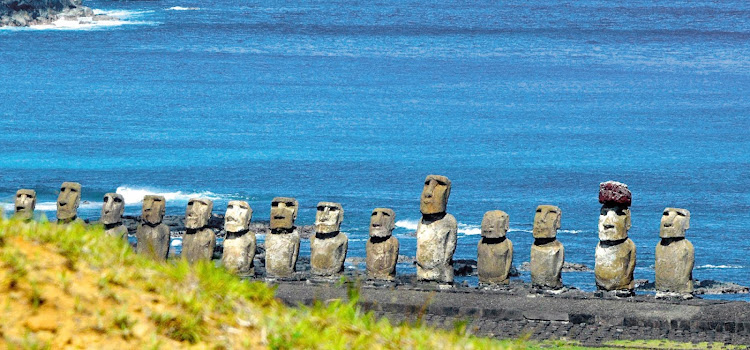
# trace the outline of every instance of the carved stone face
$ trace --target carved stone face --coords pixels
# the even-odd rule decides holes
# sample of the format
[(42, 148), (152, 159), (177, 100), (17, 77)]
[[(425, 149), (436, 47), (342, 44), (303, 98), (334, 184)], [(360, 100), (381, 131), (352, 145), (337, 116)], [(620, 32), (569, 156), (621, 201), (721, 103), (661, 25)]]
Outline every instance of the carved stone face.
[(121, 194), (113, 193), (106, 193), (103, 199), (103, 205), (101, 213), (101, 223), (107, 225), (122, 222), (122, 216), (124, 212), (124, 200)]
[(161, 223), (163, 219), (165, 212), (166, 201), (163, 196), (150, 195), (146, 195), (143, 200), (142, 213), (142, 219), (149, 224), (153, 225), (157, 225)]
[(15, 201), (15, 212), (16, 216), (26, 219), (32, 218), (35, 207), (36, 201), (36, 193), (34, 190), (26, 189), (19, 189), (16, 194)]
[(665, 208), (661, 219), (660, 232), (660, 238), (668, 238), (685, 237), (685, 231), (690, 227), (690, 213), (687, 209), (673, 208)]
[(532, 233), (534, 238), (555, 238), (558, 230), (561, 226), (561, 211), (558, 207), (550, 205), (541, 205), (537, 207), (534, 219), (533, 229)]
[(481, 225), (481, 236), (487, 238), (498, 238), (505, 237), (509, 228), (509, 218), (508, 214), (500, 210), (496, 210), (492, 211), (485, 212)]
[(64, 182), (61, 186), (57, 202), (57, 220), (66, 220), (75, 218), (77, 215), (77, 210), (80, 203), (81, 193), (81, 186), (79, 183), (71, 182)]
[(271, 208), (270, 229), (292, 229), (297, 216), (298, 208), (298, 203), (296, 199), (288, 197), (275, 197), (272, 201)]
[(315, 229), (317, 233), (329, 233), (338, 232), (340, 229), (340, 225), (343, 219), (344, 210), (339, 203), (329, 202), (318, 202), (315, 225)]
[(446, 212), (447, 204), (451, 188), (451, 182), (447, 177), (438, 175), (428, 175), (425, 180), (423, 190), (420, 201), (420, 210), (423, 215), (437, 214)]
[(211, 200), (199, 198), (191, 198), (188, 202), (185, 217), (185, 227), (188, 229), (199, 229), (204, 227), (207, 225), (212, 212), (213, 204)]
[(228, 204), (225, 219), (224, 227), (227, 232), (239, 232), (248, 230), (250, 221), (251, 221), (253, 212), (248, 203), (244, 201), (230, 201)]
[(628, 231), (631, 226), (631, 216), (630, 211), (627, 207), (614, 205), (615, 206), (605, 205), (601, 209), (598, 226), (599, 234), (599, 239), (603, 241), (616, 240), (621, 240), (628, 237)]
[(371, 237), (390, 237), (395, 226), (395, 214), (393, 210), (388, 208), (375, 208), (372, 213), (370, 223), (369, 233)]

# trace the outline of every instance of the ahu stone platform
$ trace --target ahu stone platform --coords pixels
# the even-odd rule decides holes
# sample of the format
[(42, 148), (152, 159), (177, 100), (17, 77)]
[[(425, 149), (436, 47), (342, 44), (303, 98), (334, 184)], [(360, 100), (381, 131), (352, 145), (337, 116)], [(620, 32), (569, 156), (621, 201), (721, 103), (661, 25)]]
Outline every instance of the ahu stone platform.
[[(562, 339), (579, 341), (584, 345), (602, 345), (611, 340), (664, 339), (685, 342), (722, 342), (726, 344), (750, 344), (750, 303), (713, 300), (658, 300), (646, 295), (622, 298), (607, 294), (584, 292), (573, 289), (555, 295), (538, 292), (524, 283), (513, 283), (502, 289), (479, 289), (454, 286), (447, 289), (436, 284), (399, 285), (364, 282), (360, 289), (359, 305), (365, 310), (374, 312), (378, 317), (386, 317), (394, 323), (422, 321), (431, 326), (453, 329), (456, 322), (466, 321), (467, 332), (480, 336), (503, 338), (513, 338), (529, 335), (533, 340)], [(276, 296), (289, 305), (310, 304), (316, 301), (323, 302), (334, 299), (347, 299), (347, 287), (328, 283), (318, 283), (307, 281), (272, 281), (277, 285)]]

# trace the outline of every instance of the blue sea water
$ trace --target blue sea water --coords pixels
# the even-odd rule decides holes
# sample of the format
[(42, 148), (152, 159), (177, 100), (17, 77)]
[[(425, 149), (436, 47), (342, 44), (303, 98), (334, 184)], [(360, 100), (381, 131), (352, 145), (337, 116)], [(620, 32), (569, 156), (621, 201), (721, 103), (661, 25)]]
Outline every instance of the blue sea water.
[[(750, 3), (744, 1), (509, 1), (501, 3), (486, 1), (304, 1), (91, 1), (85, 4), (122, 20), (108, 25), (71, 25), (66, 28), (0, 29), (0, 199), (7, 211), (17, 188), (35, 188), (39, 195), (39, 208), (53, 218), (56, 192), (63, 180), (83, 183), (82, 217), (97, 218), (103, 193), (116, 191), (126, 196), (128, 214), (138, 214), (143, 193), (166, 193), (169, 214), (182, 214), (189, 196), (200, 195), (215, 199), (215, 212), (222, 212), (229, 199), (249, 200), (256, 220), (267, 220), (273, 196), (295, 196), (301, 204), (298, 224), (312, 224), (317, 201), (340, 201), (345, 209), (343, 229), (350, 236), (349, 256), (363, 256), (370, 212), (375, 206), (395, 209), (402, 254), (413, 255), (422, 181), (427, 174), (445, 174), (454, 182), (448, 209), (461, 224), (456, 258), (475, 258), (482, 213), (498, 208), (510, 214), (516, 265), (528, 260), (534, 207), (554, 203), (564, 211), (559, 239), (566, 247), (566, 260), (592, 267), (597, 240), (598, 184), (609, 179), (627, 183), (633, 192), (631, 237), (639, 250), (636, 277), (653, 280), (654, 251), (663, 207), (688, 208), (692, 215), (688, 237), (696, 246), (695, 278), (750, 284)], [(593, 273), (563, 273), (564, 283), (586, 290), (594, 290)], [(411, 266), (399, 266), (399, 273), (413, 273)]]

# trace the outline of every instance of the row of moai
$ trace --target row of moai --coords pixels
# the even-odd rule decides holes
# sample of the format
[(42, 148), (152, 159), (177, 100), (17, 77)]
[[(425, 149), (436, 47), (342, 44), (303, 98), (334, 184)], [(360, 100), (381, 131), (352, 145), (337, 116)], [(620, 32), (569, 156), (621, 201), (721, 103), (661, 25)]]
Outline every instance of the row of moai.
[[(612, 291), (621, 296), (634, 294), (635, 243), (627, 237), (631, 222), (630, 208), (632, 196), (626, 184), (611, 181), (600, 184), (599, 201), (602, 205), (598, 222), (599, 241), (595, 254), (595, 279), (598, 290)], [(421, 219), (417, 228), (416, 270), (418, 280), (449, 284), (453, 282), (453, 257), (457, 241), (457, 221), (446, 210), (452, 182), (445, 176), (429, 175), (425, 180), (420, 200)], [(692, 272), (694, 261), (694, 248), (684, 235), (689, 226), (690, 212), (684, 209), (666, 208), (661, 219), (659, 243), (656, 248), (655, 275), (657, 296), (676, 296), (689, 297), (693, 293)], [(530, 259), (532, 285), (539, 289), (555, 291), (563, 288), (561, 273), (564, 261), (564, 246), (556, 237), (561, 224), (561, 209), (551, 205), (539, 205), (535, 211)], [(270, 231), (265, 240), (266, 249), (265, 262), (267, 276), (282, 278), (293, 276), (299, 254), (300, 236), (295, 225), (299, 204), (294, 198), (276, 197), (271, 204)], [(343, 271), (348, 245), (348, 237), (340, 231), (344, 210), (338, 202), (319, 202), (317, 208), (314, 236), (310, 238), (311, 254), (311, 273), (315, 276), (336, 276)], [(477, 269), (480, 283), (484, 285), (508, 285), (513, 256), (513, 244), (506, 236), (509, 226), (509, 216), (501, 210), (485, 212), (481, 225), (481, 238), (477, 248)], [(224, 224), (226, 232), (222, 262), (225, 267), (241, 276), (253, 276), (256, 236), (249, 229), (253, 211), (246, 201), (229, 201)], [(372, 213), (369, 228), (370, 238), (366, 244), (366, 270), (369, 278), (379, 280), (395, 280), (400, 243), (392, 234), (395, 224), (395, 212), (388, 208), (375, 208)], [(183, 238), (182, 256), (190, 262), (211, 259), (216, 243), (215, 231), (207, 226), (213, 207), (212, 200), (196, 198), (189, 200), (185, 216), (186, 233)], [(167, 260), (170, 238), (168, 225), (162, 223), (166, 202), (163, 196), (147, 195), (143, 201), (141, 222), (137, 229), (137, 252), (158, 260)], [(106, 193), (100, 221), (107, 234), (121, 238), (126, 237), (127, 230), (122, 223), (124, 200), (120, 194)], [(57, 219), (61, 224), (80, 220), (77, 216), (81, 187), (79, 183), (65, 182), (61, 188), (57, 203)], [(33, 190), (21, 189), (16, 194), (16, 215), (28, 219), (32, 218), (36, 198)]]

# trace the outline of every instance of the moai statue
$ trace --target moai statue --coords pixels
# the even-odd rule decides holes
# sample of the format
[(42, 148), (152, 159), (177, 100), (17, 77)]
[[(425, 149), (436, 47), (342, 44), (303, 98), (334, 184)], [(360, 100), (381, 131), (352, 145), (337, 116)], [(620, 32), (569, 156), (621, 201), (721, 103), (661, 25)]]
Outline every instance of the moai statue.
[(557, 231), (561, 226), (561, 212), (560, 208), (550, 205), (541, 205), (536, 208), (532, 233), (534, 238), (534, 242), (531, 247), (530, 261), (532, 285), (539, 288), (546, 289), (559, 289), (563, 287), (561, 277), (561, 273), (564, 262), (564, 246), (556, 239)]
[(447, 177), (436, 175), (428, 175), (425, 180), (420, 202), (420, 210), (422, 214), (422, 218), (417, 228), (417, 245), (416, 260), (418, 281), (434, 281), (444, 283), (452, 283), (454, 275), (452, 259), (457, 243), (457, 222), (451, 214), (445, 213), (451, 189), (451, 182)]
[(256, 242), (256, 238), (255, 233), (249, 231), (249, 225), (251, 221), (253, 212), (248, 203), (244, 201), (229, 201), (227, 208), (224, 226), (226, 233), (226, 237), (223, 244), (223, 248), (222, 263), (225, 268), (242, 277), (253, 277), (255, 272), (253, 261), (255, 256)]
[(20, 189), (16, 192), (15, 203), (15, 212), (14, 216), (23, 220), (32, 220), (36, 203), (36, 191), (29, 189)]
[(344, 262), (346, 257), (348, 245), (348, 239), (346, 235), (340, 231), (340, 226), (343, 219), (344, 211), (341, 204), (332, 202), (318, 202), (317, 209), (315, 227), (315, 235), (310, 238), (310, 244), (311, 256), (310, 261), (312, 274), (318, 276), (332, 276), (341, 273), (344, 269)]
[(633, 275), (636, 262), (636, 248), (634, 242), (628, 238), (628, 231), (631, 226), (631, 214), (629, 209), (632, 199), (631, 193), (626, 184), (613, 181), (609, 181), (600, 184), (599, 201), (602, 205), (599, 218), (598, 228), (600, 241), (596, 247), (595, 258), (595, 277), (597, 288), (601, 290), (613, 291), (622, 296), (633, 295), (634, 281)]
[(185, 222), (186, 232), (183, 237), (182, 250), (182, 257), (186, 259), (190, 264), (200, 260), (211, 261), (216, 243), (216, 235), (212, 228), (207, 227), (213, 208), (213, 203), (211, 200), (199, 198), (191, 198), (188, 202), (185, 217)]
[(479, 282), (485, 284), (509, 284), (509, 272), (512, 265), (513, 253), (513, 247), (512, 243), (506, 236), (509, 226), (509, 215), (503, 211), (495, 210), (485, 212), (481, 225), (481, 235), (482, 237), (477, 246), (477, 263)]
[(170, 234), (169, 227), (162, 222), (165, 214), (165, 210), (166, 202), (164, 196), (150, 195), (146, 195), (143, 200), (141, 222), (138, 226), (136, 232), (137, 243), (136, 252), (158, 261), (165, 261), (168, 255), (170, 242)]
[(387, 280), (391, 281), (395, 279), (396, 271), (396, 267), (399, 251), (399, 242), (397, 238), (392, 236), (392, 232), (395, 226), (395, 214), (393, 210), (388, 208), (375, 208), (371, 215), (369, 231), (370, 238), (366, 244), (366, 267), (368, 278), (372, 279)]
[(660, 232), (661, 242), (656, 246), (655, 257), (655, 283), (658, 297), (678, 294), (686, 298), (692, 297), (693, 290), (692, 271), (694, 264), (694, 249), (692, 243), (685, 238), (685, 234), (690, 224), (690, 213), (687, 209), (671, 208), (666, 208), (661, 219)]
[(64, 224), (82, 220), (78, 219), (77, 212), (80, 203), (81, 193), (81, 186), (79, 183), (71, 182), (64, 182), (61, 186), (57, 202), (57, 222)]
[(266, 235), (265, 242), (265, 264), (267, 276), (272, 277), (290, 277), (296, 272), (296, 263), (299, 255), (300, 243), (300, 236), (294, 224), (298, 213), (298, 203), (296, 199), (285, 197), (277, 197), (272, 200), (270, 218), (270, 233)]
[(105, 233), (111, 236), (126, 240), (128, 231), (126, 227), (123, 225), (122, 216), (124, 212), (124, 200), (122, 195), (115, 193), (107, 193), (103, 198), (103, 206), (101, 212), (101, 217), (100, 222), (104, 225)]

